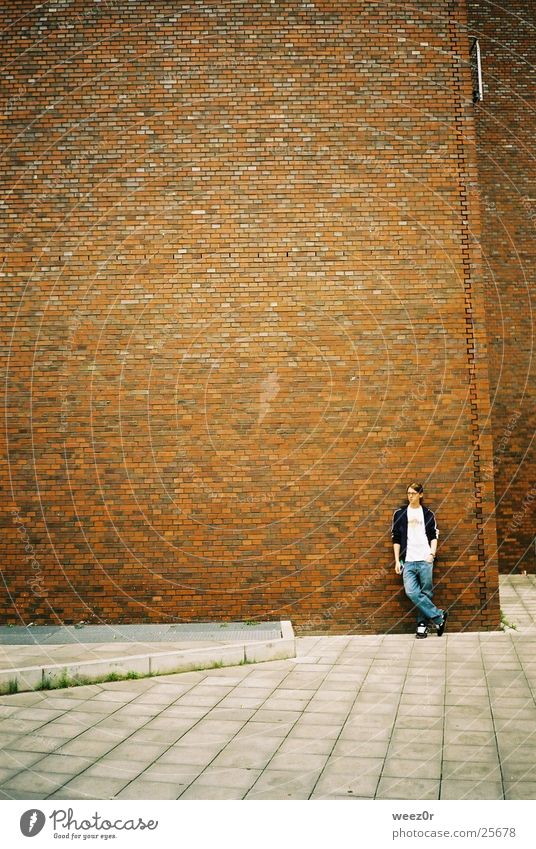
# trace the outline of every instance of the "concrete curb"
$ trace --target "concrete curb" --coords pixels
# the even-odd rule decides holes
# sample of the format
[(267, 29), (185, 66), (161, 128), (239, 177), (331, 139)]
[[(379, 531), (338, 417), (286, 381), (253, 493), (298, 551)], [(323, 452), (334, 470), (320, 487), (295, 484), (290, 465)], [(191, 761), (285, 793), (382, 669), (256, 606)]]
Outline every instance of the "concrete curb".
[[(141, 654), (83, 661), (67, 661), (62, 663), (0, 669), (0, 688), (3, 692), (11, 685), (19, 692), (59, 687), (62, 680), (86, 684), (113, 674), (125, 679), (130, 672), (139, 677), (168, 674), (218, 667), (222, 667), (292, 658), (296, 656), (296, 641), (291, 621), (281, 621), (281, 639), (266, 641), (242, 641), (228, 644), (216, 643), (203, 648), (176, 648), (169, 651), (148, 651)], [(121, 651), (121, 643), (116, 648)]]

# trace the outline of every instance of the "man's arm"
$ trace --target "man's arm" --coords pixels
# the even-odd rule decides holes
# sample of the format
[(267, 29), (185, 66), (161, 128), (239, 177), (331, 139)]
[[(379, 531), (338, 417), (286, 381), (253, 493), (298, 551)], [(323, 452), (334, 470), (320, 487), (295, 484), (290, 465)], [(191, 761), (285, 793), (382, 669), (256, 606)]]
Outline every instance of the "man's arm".
[(431, 556), (432, 562), (436, 555), (437, 548), (438, 542), (438, 531), (435, 516), (432, 512), (431, 514), (431, 518), (433, 522), (433, 526), (430, 535), (429, 541), (431, 552)]
[(401, 574), (402, 569), (400, 562), (401, 537), (399, 523), (400, 511), (396, 510), (393, 515), (392, 526), (392, 537), (395, 562), (395, 570), (397, 574)]

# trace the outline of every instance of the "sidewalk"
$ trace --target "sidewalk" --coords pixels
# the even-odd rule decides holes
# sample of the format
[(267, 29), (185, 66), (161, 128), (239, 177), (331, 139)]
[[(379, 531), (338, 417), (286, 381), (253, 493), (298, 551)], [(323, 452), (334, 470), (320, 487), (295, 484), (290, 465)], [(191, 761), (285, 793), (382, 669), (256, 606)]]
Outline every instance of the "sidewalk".
[(450, 634), (417, 641), (412, 635), (297, 638), (298, 657), (258, 664), (44, 692), (23, 693), (0, 698), (0, 739), (4, 752), (0, 796), (5, 799), (360, 799), (536, 799), (536, 590), (534, 576), (502, 578), (502, 607), (510, 622), (517, 622), (505, 599), (522, 605), (526, 623), (516, 632)]

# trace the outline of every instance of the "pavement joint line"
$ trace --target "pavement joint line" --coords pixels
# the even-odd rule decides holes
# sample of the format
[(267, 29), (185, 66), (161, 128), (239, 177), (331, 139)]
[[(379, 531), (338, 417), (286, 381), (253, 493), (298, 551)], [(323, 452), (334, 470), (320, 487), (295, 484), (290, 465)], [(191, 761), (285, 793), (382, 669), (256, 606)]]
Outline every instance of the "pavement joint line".
[[(152, 766), (158, 762), (159, 758), (160, 758), (176, 745), (179, 741), (184, 736), (191, 731), (194, 730), (197, 725), (204, 720), (207, 715), (224, 700), (238, 687), (242, 685), (245, 680), (250, 677), (254, 670), (250, 668), (247, 673), (241, 681), (233, 687), (230, 693), (223, 694), (221, 699), (215, 704), (210, 707), (208, 707), (204, 714), (200, 716), (198, 720), (178, 738), (149, 765)], [(121, 792), (127, 788), (130, 784), (139, 779), (143, 777), (145, 770), (137, 776), (132, 779), (123, 787)], [(186, 792), (190, 785), (194, 781), (204, 773), (209, 764), (207, 764), (199, 775), (188, 784), (181, 793)], [(176, 700), (166, 707), (163, 708), (162, 713), (177, 702), (184, 694), (183, 692)], [(231, 739), (233, 739), (245, 725), (249, 722), (251, 718), (248, 720), (244, 720), (244, 721), (241, 727), (235, 734)], [(203, 680), (207, 677), (207, 674), (212, 670), (202, 670), (205, 674)], [(194, 682), (191, 689), (196, 687), (199, 683), (203, 683), (198, 681), (199, 682)], [(149, 721), (150, 722), (157, 718), (159, 714), (156, 716), (151, 718)], [(134, 733), (142, 729), (139, 728), (138, 727)], [(217, 756), (216, 754), (212, 760), (214, 760)], [(278, 684), (274, 687), (277, 688)], [(212, 763), (212, 761), (209, 762)]]
[[(244, 796), (251, 792), (265, 771), (275, 755), (278, 754), (281, 747), (288, 738), (294, 726), (300, 719), (296, 719), (287, 733), (281, 740), (279, 745), (274, 752), (268, 763), (265, 767), (261, 769), (259, 775), (250, 788), (244, 791)], [(296, 668), (294, 665), (282, 679), (266, 697), (261, 705), (255, 711), (252, 715), (244, 724), (242, 728), (248, 723), (252, 721), (254, 716), (261, 710), (266, 702), (283, 683), (289, 677), (296, 673)], [(227, 747), (238, 735), (242, 729), (239, 729), (236, 733), (222, 748), (206, 766), (200, 774), (181, 793), (181, 797), (186, 792), (195, 781), (203, 775), (213, 762)], [(309, 704), (316, 694), (320, 685), (332, 671), (333, 665), (330, 670), (321, 673), (316, 677), (321, 677), (320, 683), (317, 687), (313, 696), (308, 699), (307, 704)], [(291, 661), (294, 659), (290, 658), (287, 660)]]
[[(497, 730), (495, 720), (491, 706), (492, 702), (491, 692), (489, 686), (488, 677), (485, 669), (484, 679), (485, 679), (488, 696), (488, 702), (490, 706), (491, 717), (493, 728), (493, 736), (499, 769), (500, 779), (501, 784), (502, 798), (505, 799), (505, 787), (503, 770), (497, 736)], [(466, 795), (462, 798), (466, 798), (467, 794)]]
[[(314, 693), (307, 701), (307, 705), (304, 706), (302, 713), (305, 711), (306, 707), (314, 699), (318, 692), (318, 691), (322, 684), (331, 673), (337, 661), (344, 653), (350, 642), (349, 638), (342, 647), (341, 650), (331, 665), (331, 668), (323, 673), (320, 681)], [(259, 781), (264, 773), (269, 767), (269, 765), (277, 754), (280, 754), (280, 750), (284, 742), (287, 741), (292, 729), (290, 729), (282, 740), (270, 759), (261, 772), (251, 787), (246, 793), (248, 794), (253, 791), (255, 786)], [(331, 752), (326, 757), (326, 764), (334, 748), (332, 746)], [(308, 798), (315, 791), (313, 786)], [(292, 727), (300, 720), (298, 718)], [(320, 773), (321, 775), (325, 766), (325, 764)], [(296, 671), (292, 669), (290, 674)], [(308, 773), (300, 773), (301, 776)], [(296, 779), (289, 778), (290, 782), (291, 781)], [(291, 774), (289, 770), (289, 775)]]
[[(497, 776), (496, 780), (497, 793), (501, 787), (502, 796), (496, 795), (492, 798), (505, 798), (514, 795), (525, 795), (532, 792), (530, 788), (536, 787), (536, 778), (532, 779), (526, 774), (533, 766), (533, 760), (529, 760), (536, 744), (536, 726), (532, 729), (532, 718), (529, 711), (536, 704), (535, 687), (531, 682), (536, 671), (536, 661), (532, 660), (532, 649), (536, 640), (526, 630), (520, 633), (515, 632), (477, 633), (474, 640), (461, 639), (457, 642), (455, 634), (444, 636), (446, 652), (442, 657), (444, 667), (451, 669), (452, 682), (449, 688), (448, 679), (442, 678), (444, 686), (442, 690), (443, 715), (447, 720), (441, 733), (434, 731), (433, 735), (442, 749), (441, 774), (437, 785), (441, 794), (443, 788), (446, 795), (454, 791), (461, 794), (466, 799), (495, 791), (490, 782), (490, 774), (495, 769)], [(309, 673), (314, 673), (314, 685), (310, 686), (312, 693), (308, 699), (307, 704), (318, 695), (327, 680), (333, 673), (340, 674), (356, 671), (350, 658), (359, 657), (359, 675), (355, 675), (355, 693), (351, 706), (347, 708), (346, 717), (342, 712), (333, 733), (339, 731), (336, 739), (332, 744), (331, 733), (323, 751), (328, 751), (324, 765), (313, 789), (309, 793), (309, 787), (303, 787), (299, 792), (305, 798), (312, 795), (330, 762), (335, 763), (334, 749), (349, 721), (357, 699), (372, 679), (373, 673), (385, 670), (389, 655), (389, 642), (393, 639), (393, 662), (397, 663), (402, 656), (406, 665), (404, 681), (398, 684), (393, 680), (393, 695), (398, 695), (398, 706), (388, 728), (387, 723), (382, 726), (384, 751), (379, 757), (384, 757), (380, 777), (385, 777), (386, 762), (393, 744), (393, 736), (399, 730), (395, 722), (401, 717), (400, 708), (408, 679), (432, 669), (439, 659), (439, 652), (427, 651), (437, 646), (433, 639), (421, 644), (426, 648), (424, 652), (419, 651), (420, 647), (407, 635), (408, 639), (399, 644), (392, 638), (382, 638), (374, 644), (374, 648), (363, 643), (364, 658), (358, 643), (349, 639), (337, 644), (337, 651), (331, 651), (329, 640), (322, 646), (317, 639), (313, 645), (308, 644), (307, 650), (319, 653), (326, 662), (321, 670), (313, 667), (297, 667), (291, 662), (274, 664), (278, 671), (277, 680), (270, 683), (270, 690), (252, 716), (265, 709), (266, 701), (272, 698), (279, 688), (290, 688), (289, 675), (295, 674), (300, 686), (311, 677)], [(70, 707), (63, 709), (55, 708), (48, 691), (32, 694), (36, 700), (18, 705), (11, 721), (16, 724), (16, 716), (23, 711), (33, 711), (38, 715), (40, 708), (52, 709), (55, 716), (40, 722), (32, 732), (20, 732), (14, 737), (16, 741), (32, 735), (38, 737), (45, 727), (55, 723), (60, 731), (61, 710), (71, 713), (74, 707), (84, 713), (84, 703), (91, 704), (97, 699), (104, 705), (111, 703), (113, 710), (105, 715), (96, 712), (96, 720), (92, 726), (81, 728), (72, 741), (94, 728), (101, 728), (103, 733), (107, 721), (129, 705), (138, 703), (140, 699), (147, 699), (154, 686), (163, 686), (163, 692), (170, 691), (178, 676), (167, 682), (167, 675), (160, 679), (153, 679), (150, 687), (142, 691), (137, 689), (132, 698), (116, 703), (104, 701), (102, 696), (110, 691), (128, 690), (131, 683), (123, 681), (110, 685), (89, 685), (89, 695), (76, 699)], [(83, 769), (65, 777), (58, 790), (49, 791), (49, 796), (56, 796), (66, 784), (86, 774), (89, 769), (113, 756), (116, 749), (172, 707), (178, 708), (177, 702), (196, 688), (209, 684), (214, 677), (211, 670), (203, 670), (196, 675), (173, 701), (164, 705), (155, 705), (156, 714), (146, 718), (142, 726), (124, 729), (130, 732), (127, 738), (121, 739), (108, 751), (103, 753)], [(145, 768), (136, 776), (122, 784), (122, 788), (126, 788), (133, 782), (142, 780), (146, 770), (153, 765), (191, 730), (210, 716), (212, 709), (220, 704), (221, 699), (213, 706), (208, 706), (198, 719), (194, 717), (195, 723), (154, 759), (148, 757), (140, 765)], [(452, 673), (453, 665), (464, 661), (466, 647), (470, 650), (472, 659), (479, 659), (482, 675), (477, 671), (480, 684), (471, 685), (469, 677), (457, 681), (456, 672)], [(472, 772), (478, 778), (465, 780), (449, 777), (444, 766), (447, 746), (453, 746), (450, 760), (476, 764)], [(480, 716), (471, 717), (471, 693), (482, 691), (487, 702), (482, 706), (490, 712), (490, 720), (484, 719), (482, 731), (477, 727), (471, 731)], [(257, 784), (281, 749), (291, 736), (296, 724), (300, 719), (299, 715), (289, 729), (279, 729), (284, 735), (279, 741), (273, 738), (273, 745), (278, 746), (269, 761), (258, 774), (259, 776), (250, 789)], [(5, 783), (16, 778), (20, 780), (21, 773), (28, 772), (30, 784), (33, 768), (37, 769), (47, 758), (58, 754), (58, 749), (36, 754), (38, 761), (32, 763), (30, 768), (21, 767), (17, 763), (14, 774)], [(180, 791), (182, 796), (205, 771), (219, 753), (225, 749), (250, 722), (247, 718), (228, 740), (218, 745), (218, 751), (207, 765), (200, 764), (201, 773)], [(244, 670), (242, 679), (234, 685), (229, 696), (236, 692), (242, 686), (247, 687), (256, 683), (251, 677), (260, 674), (259, 666), (252, 666)], [(401, 730), (401, 741), (407, 744), (411, 752), (412, 738), (418, 739), (408, 729), (407, 735)], [(311, 770), (305, 767), (300, 773), (296, 772), (293, 777), (311, 778)], [(355, 714), (356, 720), (361, 711), (367, 712), (373, 710), (373, 703), (363, 702), (360, 712)], [(475, 752), (491, 750), (488, 758), (478, 759)], [(520, 762), (514, 755), (524, 748), (525, 757)], [(348, 739), (350, 752), (353, 746), (359, 746), (358, 740)], [(375, 798), (383, 798), (377, 779)], [(432, 756), (432, 750), (427, 747), (423, 761)], [(383, 700), (387, 693), (377, 690), (378, 699)], [(447, 704), (452, 698), (456, 701), (462, 700), (461, 704)], [(467, 739), (467, 743), (457, 743), (458, 738)], [(418, 664), (414, 661), (417, 654), (422, 661)], [(302, 741), (306, 751), (308, 737)], [(418, 695), (417, 686), (409, 688)], [(73, 790), (73, 798), (84, 798), (79, 794), (75, 795)], [(30, 753), (22, 750), (19, 757)], [(449, 717), (452, 717), (451, 728), (448, 727)], [(300, 745), (300, 738), (291, 737)], [(477, 742), (472, 744), (471, 733)], [(250, 791), (246, 789), (242, 795), (248, 795)], [(466, 758), (463, 750), (468, 746)], [(504, 763), (499, 760), (502, 752)], [(221, 786), (226, 786), (224, 777)], [(427, 684), (423, 674), (423, 685)], [(520, 716), (523, 721), (516, 723)], [(340, 752), (340, 757), (348, 756)], [(117, 726), (120, 720), (114, 719)], [(502, 779), (499, 784), (499, 771)], [(245, 688), (244, 698), (248, 695)], [(31, 790), (28, 786), (28, 798)], [(94, 721), (88, 714), (89, 721)], [(253, 740), (258, 739), (255, 733)], [(60, 746), (66, 745), (65, 740)], [(397, 646), (402, 646), (399, 652)]]
[[(200, 773), (188, 784), (184, 788), (180, 793), (179, 798), (186, 792), (195, 781), (203, 775), (213, 762), (235, 738), (240, 732), (252, 719), (255, 714), (260, 710), (261, 710), (266, 700), (272, 696), (275, 690), (280, 686), (280, 683), (275, 683), (269, 694), (267, 694), (261, 706), (257, 708), (249, 719), (245, 719), (242, 725), (235, 733), (222, 747), (204, 767)], [(209, 708), (205, 714), (189, 729), (180, 737), (157, 758), (153, 762), (150, 766), (154, 766), (162, 755), (167, 753), (185, 734), (195, 729), (195, 728), (205, 717), (209, 713), (217, 706), (218, 702), (213, 707)], [(232, 694), (236, 688), (242, 685), (246, 679), (250, 677), (254, 673), (254, 669), (249, 669), (247, 675), (237, 684), (233, 688), (230, 693), (226, 693), (220, 700), (220, 702), (232, 695)], [(130, 781), (129, 785), (143, 776), (143, 772), (139, 775)], [(282, 680), (283, 680), (294, 671), (292, 668)], [(207, 674), (212, 670), (204, 670)], [(126, 789), (127, 785), (124, 786), (121, 792)], [(279, 662), (277, 661), (268, 661), (268, 663), (273, 662)], [(293, 658), (289, 658), (290, 661)], [(229, 767), (230, 770), (233, 767)]]
[(404, 679), (401, 685), (396, 711), (392, 724), (389, 736), (387, 748), (382, 767), (378, 779), (374, 796), (376, 800), (379, 787), (384, 774), (385, 764), (392, 742), (393, 730), (396, 726), (396, 721), (399, 713), (402, 697), (408, 677), (412, 659), (416, 649), (416, 643), (414, 639), (411, 645)]
[[(340, 728), (339, 733), (335, 739), (330, 752), (327, 757), (326, 761), (315, 782), (308, 797), (310, 799), (319, 783), (333, 754), (335, 747), (339, 741), (343, 730), (347, 723), (348, 718), (369, 675), (370, 671), (374, 665), (374, 661), (378, 655), (380, 649), (383, 644), (383, 639), (378, 645), (375, 653), (369, 659), (369, 665), (365, 675), (356, 692), (352, 705), (349, 709), (345, 719)], [(337, 756), (334, 756), (334, 763), (337, 759)], [(380, 779), (378, 777), (378, 781), (376, 787), (377, 788)], [(343, 757), (342, 755), (338, 757)]]
[(448, 708), (446, 700), (447, 698), (448, 662), (449, 634), (444, 634), (445, 638), (444, 667), (444, 680), (445, 682), (443, 694), (443, 709), (442, 713), (443, 717), (441, 747), (441, 755), (440, 770), (438, 790), (438, 798), (441, 800), (443, 780), (443, 774), (445, 759), (444, 755), (445, 749), (446, 716)]
[[(534, 706), (536, 707), (536, 700), (534, 691), (526, 675), (522, 661), (517, 650), (517, 647), (512, 639), (512, 645), (517, 658), (520, 671), (523, 676), (532, 696)], [(497, 746), (501, 772), (501, 778), (503, 782), (503, 796), (505, 797), (506, 793), (505, 784), (502, 766), (502, 762), (500, 758), (500, 750), (497, 741)], [(518, 744), (510, 753), (516, 752), (523, 744)], [(513, 784), (519, 783), (522, 779), (518, 779)], [(519, 713), (519, 709), (514, 717)], [(491, 705), (491, 698), (490, 703)]]
[[(85, 733), (90, 730), (92, 730), (98, 726), (103, 720), (101, 719), (93, 725), (90, 729), (85, 728), (81, 730), (78, 734), (71, 738), (70, 742), (77, 739)], [(85, 767), (78, 773), (70, 778), (69, 781), (73, 778), (77, 778), (81, 776), (86, 770), (100, 762), (105, 755), (101, 755), (94, 763)], [(38, 767), (39, 763), (51, 754), (61, 754), (61, 752), (57, 752), (57, 750), (53, 750), (55, 751), (45, 753), (41, 759), (30, 767), (28, 771), (32, 772), (34, 767)], [(118, 702), (118, 707), (110, 713), (106, 715), (105, 719), (108, 719), (116, 713), (117, 713), (125, 706)], [(105, 753), (108, 754), (120, 745), (121, 743), (126, 742), (127, 737), (125, 740), (121, 740), (109, 752)], [(129, 704), (135, 702), (139, 694), (135, 694), (131, 700), (130, 698)], [(135, 728), (130, 736), (137, 732), (141, 728)], [(100, 692), (107, 692), (107, 690), (99, 687)], [(198, 682), (193, 682), (191, 687), (195, 687)], [(148, 722), (156, 718), (159, 714), (155, 715), (157, 716), (152, 717)], [(87, 701), (91, 701), (93, 697), (92, 695)], [(87, 686), (100, 686), (91, 684)], [(166, 709), (168, 709), (164, 707), (160, 713)], [(55, 720), (49, 720), (46, 724)], [(54, 790), (53, 793), (57, 792), (57, 790)], [(119, 684), (124, 682), (116, 682)], [(69, 782), (65, 782), (66, 785)], [(27, 735), (21, 735), (24, 736), (29, 736)], [(20, 771), (24, 771), (24, 769)], [(63, 787), (64, 785), (60, 785)]]

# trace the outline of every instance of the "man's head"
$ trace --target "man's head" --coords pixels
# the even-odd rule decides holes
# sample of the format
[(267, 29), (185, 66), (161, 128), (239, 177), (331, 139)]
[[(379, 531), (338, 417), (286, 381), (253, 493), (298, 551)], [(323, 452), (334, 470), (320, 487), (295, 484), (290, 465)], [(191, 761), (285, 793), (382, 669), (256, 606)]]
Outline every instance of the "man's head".
[(407, 488), (407, 494), (409, 506), (414, 507), (420, 507), (423, 498), (424, 490), (422, 484), (418, 483), (411, 483)]

